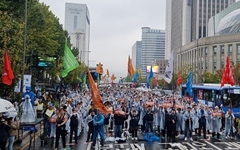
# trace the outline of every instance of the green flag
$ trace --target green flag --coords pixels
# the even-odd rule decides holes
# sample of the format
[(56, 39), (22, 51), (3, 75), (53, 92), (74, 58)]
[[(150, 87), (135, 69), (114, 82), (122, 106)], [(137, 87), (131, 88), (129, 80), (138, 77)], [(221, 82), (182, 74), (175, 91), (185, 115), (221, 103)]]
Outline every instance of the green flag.
[(86, 74), (84, 74), (83, 79), (83, 84), (86, 84)]
[(77, 80), (79, 80), (79, 82), (82, 82), (82, 79), (78, 76), (77, 75)]
[(64, 56), (63, 65), (64, 68), (62, 72), (62, 76), (63, 78), (67, 76), (69, 72), (75, 69), (79, 66), (79, 64), (75, 57), (65, 42)]

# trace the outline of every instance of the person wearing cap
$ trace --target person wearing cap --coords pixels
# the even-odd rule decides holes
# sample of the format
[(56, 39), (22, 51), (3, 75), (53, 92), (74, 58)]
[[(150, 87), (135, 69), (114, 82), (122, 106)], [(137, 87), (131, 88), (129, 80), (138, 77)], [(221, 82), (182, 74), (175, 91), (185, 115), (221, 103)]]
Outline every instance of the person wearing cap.
[(44, 123), (44, 136), (46, 137), (50, 137), (51, 132), (50, 119), (54, 113), (54, 109), (53, 104), (49, 102), (47, 107), (44, 111), (43, 113)]
[(186, 112), (183, 114), (183, 118), (185, 123), (185, 131), (184, 136), (185, 134), (185, 139), (183, 140), (186, 140), (191, 139), (189, 140), (193, 141), (192, 137), (193, 125), (193, 121), (194, 117), (191, 111), (191, 107), (188, 107)]

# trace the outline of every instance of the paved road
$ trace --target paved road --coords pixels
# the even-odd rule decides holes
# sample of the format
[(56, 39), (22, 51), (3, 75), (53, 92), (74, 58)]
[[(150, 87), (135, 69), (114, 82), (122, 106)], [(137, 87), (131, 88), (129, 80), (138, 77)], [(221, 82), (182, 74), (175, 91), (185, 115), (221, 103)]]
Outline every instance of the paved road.
[[(158, 149), (165, 150), (240, 150), (240, 139), (236, 139), (232, 140), (228, 139), (224, 139), (224, 138), (220, 140), (212, 139), (205, 140), (203, 139), (199, 139), (195, 137), (193, 142), (181, 140), (179, 140), (175, 143), (172, 143), (161, 138), (161, 142), (147, 142), (142, 140), (142, 135), (140, 135), (140, 139), (136, 142), (131, 142), (133, 141), (129, 140), (128, 139), (126, 143), (118, 144), (113, 143), (115, 142), (109, 142), (105, 143), (104, 147), (95, 147), (95, 150), (160, 150)], [(67, 142), (67, 150), (91, 150), (91, 143), (89, 144), (85, 144), (86, 138), (86, 134), (84, 133), (79, 137), (78, 144), (76, 145), (71, 145)], [(40, 141), (38, 137), (36, 141), (36, 146), (35, 150), (52, 150), (54, 149), (53, 145), (51, 145), (50, 139), (47, 139), (48, 143), (42, 147)], [(24, 145), (26, 146), (19, 150), (28, 150), (28, 145)], [(61, 144), (60, 142), (60, 146), (62, 146)], [(31, 150), (33, 149), (32, 147)]]

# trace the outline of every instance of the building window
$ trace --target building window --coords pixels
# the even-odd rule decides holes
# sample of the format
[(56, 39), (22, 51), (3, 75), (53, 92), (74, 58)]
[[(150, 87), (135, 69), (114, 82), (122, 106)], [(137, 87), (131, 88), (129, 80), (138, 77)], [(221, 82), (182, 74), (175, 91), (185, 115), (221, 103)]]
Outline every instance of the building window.
[(237, 45), (237, 51), (239, 55), (240, 53), (240, 45)]
[(232, 45), (229, 45), (229, 54), (232, 54)]
[(206, 46), (205, 51), (205, 56), (207, 56), (208, 52), (208, 48)]
[(224, 61), (221, 61), (221, 68), (224, 68)]
[(74, 16), (74, 29), (78, 28), (77, 27), (77, 16)]
[(209, 63), (205, 62), (205, 67), (206, 71), (208, 68), (208, 64)]
[(215, 45), (213, 48), (213, 54), (216, 55), (217, 49), (217, 47)]
[(216, 69), (216, 62), (214, 62), (213, 65), (214, 69)]
[(221, 46), (221, 54), (224, 54), (224, 46)]

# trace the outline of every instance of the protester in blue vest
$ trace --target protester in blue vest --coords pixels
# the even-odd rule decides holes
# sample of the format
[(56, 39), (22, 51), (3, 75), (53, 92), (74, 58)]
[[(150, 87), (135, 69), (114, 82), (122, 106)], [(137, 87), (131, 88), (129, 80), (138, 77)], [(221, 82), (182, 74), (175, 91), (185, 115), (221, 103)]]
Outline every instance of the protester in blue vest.
[(25, 98), (26, 95), (30, 95), (28, 96), (30, 97), (32, 106), (34, 106), (35, 97), (34, 92), (33, 93), (30, 86), (26, 86), (26, 91), (22, 96), (22, 98)]

